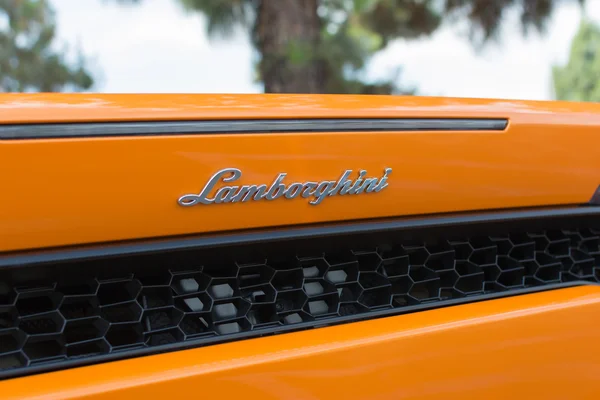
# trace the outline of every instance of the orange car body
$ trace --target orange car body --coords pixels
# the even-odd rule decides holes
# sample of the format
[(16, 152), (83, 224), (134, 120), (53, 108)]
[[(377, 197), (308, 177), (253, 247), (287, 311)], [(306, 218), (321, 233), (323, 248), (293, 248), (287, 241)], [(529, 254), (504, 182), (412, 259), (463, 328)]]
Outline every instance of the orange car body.
[[(0, 211), (0, 251), (6, 251), (153, 237), (265, 227), (462, 211), (587, 203), (600, 183), (600, 151), (599, 142), (600, 106), (595, 104), (561, 103), (356, 96), (204, 95), (4, 95), (0, 97), (0, 121), (5, 124), (77, 122), (242, 119), (347, 118), (506, 118), (510, 121), (504, 131), (402, 132), (352, 132), (190, 135), (0, 141), (0, 160), (12, 173), (2, 175), (3, 196)], [(336, 179), (345, 169), (364, 169), (374, 175), (383, 173), (384, 168), (393, 168), (388, 188), (376, 196), (334, 197), (313, 208), (304, 201), (253, 202), (232, 207), (180, 208), (175, 200), (183, 194), (198, 192), (214, 172), (231, 166), (245, 171), (239, 184), (271, 182), (279, 172), (287, 172), (290, 180), (301, 181)]]
[[(245, 232), (268, 228), (318, 226), (329, 224), (488, 211), (578, 207), (590, 202), (600, 183), (600, 104), (374, 96), (274, 95), (160, 95), (22, 94), (0, 96), (0, 123), (6, 127), (41, 126), (98, 123), (336, 119), (506, 119), (506, 127), (499, 130), (426, 130), (378, 131), (274, 132), (25, 138), (0, 136), (0, 257), (41, 251), (151, 239)], [(600, 390), (595, 383), (600, 370), (599, 332), (595, 322), (600, 312), (600, 287), (583, 285), (314, 329), (5, 379), (0, 382), (2, 399), (99, 399), (162, 398), (182, 396), (256, 399), (287, 398), (467, 399), (518, 398), (599, 398)], [(289, 183), (335, 180), (346, 170), (364, 170), (379, 178), (390, 168), (386, 189), (354, 196), (329, 196), (316, 206), (303, 198), (183, 207), (176, 201), (185, 194), (198, 194), (215, 172), (229, 167), (243, 171), (236, 185), (269, 184), (282, 172)]]

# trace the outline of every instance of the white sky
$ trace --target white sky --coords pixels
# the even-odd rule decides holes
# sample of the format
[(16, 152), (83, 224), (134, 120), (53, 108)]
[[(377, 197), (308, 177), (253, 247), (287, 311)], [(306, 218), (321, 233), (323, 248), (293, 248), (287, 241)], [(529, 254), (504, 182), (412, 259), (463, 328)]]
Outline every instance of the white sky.
[[(253, 83), (252, 51), (247, 37), (242, 32), (229, 40), (209, 40), (205, 34), (204, 20), (201, 16), (185, 14), (175, 0), (145, 0), (138, 6), (116, 6), (114, 0), (51, 0), (57, 13), (58, 37), (72, 46), (79, 43), (87, 57), (92, 59), (96, 85), (93, 90), (99, 92), (166, 93), (244, 93), (261, 92), (261, 87)], [(509, 18), (499, 43), (492, 43), (478, 54), (456, 27), (444, 27), (431, 37), (416, 41), (397, 41), (371, 60), (368, 73), (372, 77), (384, 77), (397, 66), (403, 66), (400, 83), (416, 86), (423, 95), (528, 99), (551, 99), (551, 64), (565, 62), (568, 56), (570, 42), (578, 27), (580, 16), (579, 8), (572, 1), (559, 5), (545, 36), (534, 33), (523, 39), (519, 24)], [(600, 22), (600, 0), (588, 0), (587, 13), (591, 19)]]

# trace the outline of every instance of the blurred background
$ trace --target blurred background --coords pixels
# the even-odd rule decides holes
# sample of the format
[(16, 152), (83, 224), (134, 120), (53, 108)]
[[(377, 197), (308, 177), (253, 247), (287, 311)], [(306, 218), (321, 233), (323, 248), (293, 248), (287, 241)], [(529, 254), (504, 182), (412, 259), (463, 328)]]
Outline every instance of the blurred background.
[(0, 0), (0, 92), (72, 91), (154, 93), (258, 93), (262, 92), (315, 93), (383, 93), (437, 96), (586, 101), (600, 101), (600, 0)]

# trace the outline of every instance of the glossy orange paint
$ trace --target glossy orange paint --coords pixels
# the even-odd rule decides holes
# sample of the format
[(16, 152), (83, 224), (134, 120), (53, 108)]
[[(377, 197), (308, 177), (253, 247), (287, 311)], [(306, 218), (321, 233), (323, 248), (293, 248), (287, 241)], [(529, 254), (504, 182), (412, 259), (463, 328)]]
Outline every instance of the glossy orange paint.
[(218, 119), (297, 118), (388, 117), (504, 117), (508, 115), (518, 123), (549, 124), (561, 124), (584, 126), (590, 123), (599, 123), (600, 105), (592, 103), (533, 101), (520, 101), (504, 99), (481, 99), (437, 97), (362, 95), (257, 94), (90, 94), (37, 93), (33, 94), (0, 94), (0, 124), (36, 122), (135, 121)]
[(586, 286), (470, 304), (387, 318), (256, 339), (85, 367), (0, 382), (0, 391), (4, 400), (21, 399), (128, 399), (202, 398), (245, 399), (317, 399), (328, 398), (351, 399), (507, 399), (599, 399), (600, 348), (596, 345), (600, 339), (597, 318), (600, 312), (600, 286)]
[[(509, 127), (503, 132), (394, 132), (217, 135), (0, 141), (0, 170), (5, 171), (0, 178), (0, 252), (44, 247), (299, 224), (458, 211), (587, 203), (600, 183), (600, 104), (374, 96), (244, 95), (134, 95), (20, 94), (0, 96), (0, 123), (43, 122), (255, 118), (342, 117), (508, 117)], [(301, 199), (180, 207), (176, 201), (183, 194), (199, 192), (211, 175), (225, 167), (240, 168), (244, 173), (238, 184), (270, 184), (280, 171), (289, 173), (286, 182), (336, 180), (345, 169), (365, 169), (373, 176), (379, 176), (387, 166), (393, 168), (388, 188), (380, 192), (356, 196), (332, 196), (316, 207)]]

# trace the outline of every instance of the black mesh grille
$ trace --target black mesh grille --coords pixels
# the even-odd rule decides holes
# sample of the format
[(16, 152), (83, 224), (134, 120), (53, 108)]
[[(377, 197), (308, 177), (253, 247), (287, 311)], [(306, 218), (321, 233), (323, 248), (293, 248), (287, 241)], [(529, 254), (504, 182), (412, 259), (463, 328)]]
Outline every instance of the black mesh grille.
[(36, 365), (59, 366), (66, 361), (84, 359), (93, 362), (100, 356), (124, 354), (128, 351), (182, 343), (194, 346), (251, 335), (258, 335), (284, 331), (288, 327), (335, 323), (350, 315), (367, 317), (377, 311), (403, 312), (423, 304), (442, 305), (446, 300), (475, 298), (490, 294), (573, 281), (600, 281), (600, 229), (581, 228), (570, 230), (549, 230), (532, 233), (525, 231), (496, 235), (481, 235), (417, 242), (388, 240), (362, 249), (355, 241), (339, 243), (324, 252), (311, 250), (312, 254), (299, 254), (297, 249), (284, 248), (272, 258), (235, 262), (236, 253), (222, 248), (220, 255), (228, 253), (234, 261), (220, 261), (193, 253), (179, 259), (176, 255), (153, 256), (137, 260), (103, 260), (69, 266), (44, 267), (44, 271), (53, 271), (54, 275), (24, 268), (0, 271), (0, 370), (19, 369), (27, 370)]

